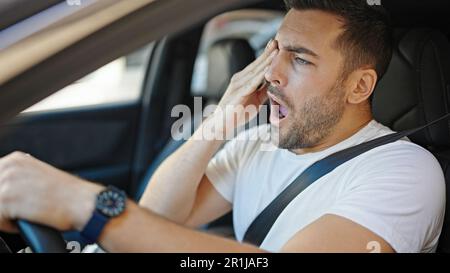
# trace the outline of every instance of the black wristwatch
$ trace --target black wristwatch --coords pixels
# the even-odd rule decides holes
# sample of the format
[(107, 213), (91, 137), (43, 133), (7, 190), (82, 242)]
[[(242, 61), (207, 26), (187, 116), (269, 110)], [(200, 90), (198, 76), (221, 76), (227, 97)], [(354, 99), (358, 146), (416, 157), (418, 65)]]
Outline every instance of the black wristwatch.
[(110, 219), (118, 216), (125, 211), (127, 198), (125, 192), (113, 186), (109, 186), (104, 190), (97, 195), (95, 208), (93, 213), (90, 219), (86, 225), (81, 232), (81, 235), (87, 240), (89, 244), (95, 243), (100, 235), (103, 229), (106, 224)]

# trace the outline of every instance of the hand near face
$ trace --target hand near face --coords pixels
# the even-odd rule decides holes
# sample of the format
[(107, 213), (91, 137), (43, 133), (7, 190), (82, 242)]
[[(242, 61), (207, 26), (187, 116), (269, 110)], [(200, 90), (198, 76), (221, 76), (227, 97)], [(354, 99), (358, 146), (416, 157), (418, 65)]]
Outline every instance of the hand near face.
[[(235, 115), (225, 115), (225, 127), (232, 129), (241, 126), (256, 116), (257, 112), (252, 115), (246, 117), (245, 109), (244, 108), (248, 106), (253, 106), (257, 109), (267, 98), (267, 85), (261, 85), (264, 81), (264, 75), (278, 51), (278, 46), (276, 40), (271, 40), (267, 46), (263, 54), (241, 71), (235, 74), (232, 78), (228, 87), (219, 104), (219, 110), (223, 113), (227, 113), (226, 111), (232, 110)], [(215, 114), (217, 115), (217, 110)]]
[(19, 219), (24, 219), (32, 222), (39, 223), (61, 230), (81, 229), (90, 217), (90, 213), (93, 211), (96, 193), (102, 189), (101, 186), (86, 182), (76, 177), (59, 170), (26, 154), (19, 152), (15, 152), (0, 159), (0, 230), (11, 232), (18, 231), (12, 220)]

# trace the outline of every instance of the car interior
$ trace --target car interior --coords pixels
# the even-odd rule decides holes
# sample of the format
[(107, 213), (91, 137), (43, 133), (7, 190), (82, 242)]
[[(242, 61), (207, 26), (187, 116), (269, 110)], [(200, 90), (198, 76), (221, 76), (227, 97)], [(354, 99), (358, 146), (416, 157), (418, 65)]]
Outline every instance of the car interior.
[[(114, 185), (126, 191), (128, 195), (136, 201), (141, 197), (152, 175), (159, 165), (186, 140), (173, 140), (170, 135), (171, 127), (176, 118), (171, 116), (171, 110), (175, 105), (184, 104), (193, 109), (193, 96), (201, 97), (204, 105), (217, 103), (223, 95), (232, 76), (254, 60), (261, 50), (251, 44), (249, 37), (231, 36), (212, 42), (206, 50), (208, 72), (204, 89), (193, 94), (192, 81), (205, 27), (211, 19), (155, 42), (147, 65), (139, 99), (131, 102), (34, 112), (21, 114), (0, 128), (0, 157), (16, 150), (24, 151), (55, 166), (91, 181)], [(393, 1), (386, 2), (386, 8), (390, 11), (394, 28), (394, 54), (387, 72), (377, 85), (372, 102), (372, 111), (376, 120), (396, 131), (419, 127), (450, 112), (450, 28), (448, 2), (435, 0), (427, 2)], [(410, 136), (410, 140), (431, 151), (439, 161), (443, 169), (447, 184), (450, 179), (450, 121), (446, 120)], [(205, 231), (233, 238), (232, 212), (201, 228)], [(445, 220), (437, 252), (450, 253), (450, 209), (447, 201)], [(285, 12), (281, 1), (263, 1), (256, 4), (235, 8), (240, 10), (253, 9)], [(25, 247), (23, 240), (17, 235), (0, 233), (7, 245), (15, 252)], [(68, 232), (64, 234), (66, 241), (84, 241), (76, 232)]]

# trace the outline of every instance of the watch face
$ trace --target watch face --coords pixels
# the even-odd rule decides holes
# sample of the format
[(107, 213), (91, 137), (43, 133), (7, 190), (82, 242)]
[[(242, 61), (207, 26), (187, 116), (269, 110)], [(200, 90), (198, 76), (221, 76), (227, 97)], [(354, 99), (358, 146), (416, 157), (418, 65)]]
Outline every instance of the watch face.
[(97, 200), (97, 208), (100, 212), (106, 216), (110, 217), (114, 217), (120, 214), (125, 210), (126, 198), (126, 194), (119, 190), (111, 189), (107, 189), (99, 194)]

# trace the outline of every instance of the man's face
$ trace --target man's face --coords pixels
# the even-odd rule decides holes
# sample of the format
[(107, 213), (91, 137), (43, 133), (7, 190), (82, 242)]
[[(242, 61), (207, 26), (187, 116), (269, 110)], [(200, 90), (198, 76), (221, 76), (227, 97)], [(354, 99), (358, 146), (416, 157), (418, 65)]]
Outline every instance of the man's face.
[[(344, 88), (344, 80), (342, 76), (343, 60), (341, 52), (333, 45), (342, 31), (342, 24), (337, 16), (317, 10), (298, 11), (291, 9), (286, 16), (275, 38), (278, 44), (279, 52), (273, 61), (265, 76), (270, 85), (268, 92), (272, 107), (270, 121), (272, 125), (279, 128), (279, 148), (296, 149), (309, 148), (319, 144), (323, 139), (329, 135), (344, 113), (346, 101), (346, 92)], [(279, 105), (280, 111), (276, 111), (275, 105)]]

